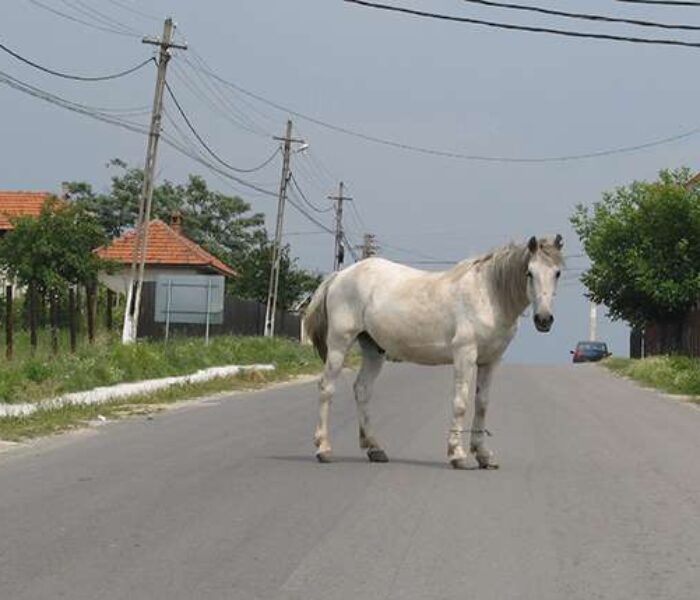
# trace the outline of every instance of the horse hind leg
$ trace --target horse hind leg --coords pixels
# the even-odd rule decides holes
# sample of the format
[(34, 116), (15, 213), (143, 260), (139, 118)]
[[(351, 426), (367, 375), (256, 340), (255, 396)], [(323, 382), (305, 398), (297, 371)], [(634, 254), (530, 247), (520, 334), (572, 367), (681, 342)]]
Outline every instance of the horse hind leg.
[(378, 443), (371, 426), (368, 409), (368, 405), (372, 395), (374, 383), (381, 370), (385, 360), (385, 353), (368, 334), (364, 333), (357, 338), (362, 352), (362, 364), (354, 385), (354, 390), (357, 407), (359, 424), (359, 438), (360, 448), (366, 450), (369, 461), (383, 463), (388, 461), (387, 455)]
[(329, 335), (328, 344), (328, 351), (325, 364), (324, 372), (319, 385), (320, 392), (319, 407), (319, 420), (314, 437), (314, 443), (317, 448), (316, 455), (318, 461), (324, 463), (331, 462), (332, 452), (329, 436), (329, 421), (331, 401), (335, 390), (337, 380), (342, 370), (346, 355), (353, 341), (353, 336)]

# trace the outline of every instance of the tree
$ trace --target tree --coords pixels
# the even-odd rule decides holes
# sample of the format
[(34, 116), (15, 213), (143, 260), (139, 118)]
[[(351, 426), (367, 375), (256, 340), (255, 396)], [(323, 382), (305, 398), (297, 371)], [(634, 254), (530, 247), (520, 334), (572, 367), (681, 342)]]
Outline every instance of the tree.
[[(183, 233), (188, 237), (237, 270), (240, 276), (229, 283), (229, 291), (236, 296), (266, 302), (272, 249), (264, 225), (264, 214), (251, 212), (251, 205), (238, 196), (231, 196), (209, 189), (205, 180), (201, 176), (190, 175), (186, 184), (178, 184), (168, 181), (154, 188), (153, 217), (169, 222), (173, 213), (177, 211), (182, 215)], [(88, 183), (72, 182), (69, 188), (73, 201), (93, 213), (111, 237), (119, 236), (126, 229), (135, 225), (143, 180), (143, 170), (129, 167), (122, 161), (113, 159), (109, 164), (121, 170), (120, 174), (113, 177), (109, 194), (95, 194)], [(278, 307), (287, 309), (305, 294), (315, 289), (320, 282), (320, 276), (301, 269), (291, 257), (288, 245), (282, 252)]]
[(87, 289), (94, 288), (98, 271), (109, 266), (92, 251), (107, 240), (104, 231), (96, 219), (81, 206), (67, 204), (51, 197), (45, 204), (38, 218), (22, 217), (13, 220), (13, 228), (0, 242), (0, 265), (13, 279), (28, 287), (30, 303), (30, 328), (32, 348), (36, 348), (37, 302), (40, 295), (50, 299), (52, 325), (55, 331), (57, 317), (57, 303), (70, 285), (85, 285)]
[[(153, 209), (152, 218), (157, 218), (169, 223), (174, 212), (182, 214), (183, 230), (185, 235), (227, 263), (235, 266), (251, 247), (266, 237), (263, 213), (251, 213), (251, 206), (238, 196), (231, 196), (209, 189), (204, 178), (191, 174), (186, 184), (175, 184), (167, 180), (154, 188)], [(111, 191), (107, 194), (95, 194), (91, 186), (83, 182), (72, 182), (69, 186), (72, 200), (94, 214), (111, 238), (117, 237), (136, 224), (143, 179), (143, 169), (129, 168), (121, 160), (113, 160), (109, 164), (123, 171), (112, 178)]]
[(636, 181), (629, 185), (604, 194), (602, 201), (595, 203), (592, 208), (577, 206), (571, 221), (592, 263), (591, 267), (582, 277), (590, 299), (607, 306), (612, 319), (623, 319), (635, 327), (641, 327), (650, 322), (673, 322), (683, 316), (697, 301), (700, 294), (700, 193), (695, 189), (686, 189), (685, 184), (690, 177), (690, 170), (684, 168), (672, 171), (661, 171), (658, 180), (650, 183)]
[[(238, 297), (256, 300), (263, 303), (267, 301), (272, 251), (272, 244), (268, 239), (263, 239), (245, 255), (236, 267), (239, 271), (240, 276), (232, 280), (229, 285), (230, 292)], [(280, 260), (280, 274), (277, 307), (283, 309), (289, 309), (296, 302), (315, 290), (321, 282), (323, 276), (298, 268), (296, 259), (291, 258), (289, 245), (281, 247)]]

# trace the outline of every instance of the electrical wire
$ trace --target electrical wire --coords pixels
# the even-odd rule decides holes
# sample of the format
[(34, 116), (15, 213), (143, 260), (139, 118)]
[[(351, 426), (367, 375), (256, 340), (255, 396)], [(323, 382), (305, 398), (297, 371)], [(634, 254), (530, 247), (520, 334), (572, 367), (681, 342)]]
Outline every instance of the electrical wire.
[(618, 2), (622, 2), (636, 4), (640, 4), (677, 6), (682, 7), (700, 7), (700, 2), (673, 0), (617, 0)]
[(288, 195), (287, 201), (301, 214), (308, 220), (317, 226), (321, 229), (326, 232), (334, 235), (335, 231), (321, 222), (312, 215), (302, 206), (296, 202)]
[[(117, 116), (106, 114), (96, 108), (76, 103), (21, 81), (5, 73), (0, 70), (0, 82), (23, 93), (28, 94), (65, 109), (143, 135), (149, 135), (149, 129), (147, 125), (127, 120)], [(182, 154), (201, 164), (210, 170), (240, 185), (264, 195), (277, 198), (277, 194), (258, 185), (237, 177), (215, 165), (186, 147), (186, 146), (167, 135), (161, 134), (162, 141)]]
[(293, 173), (291, 173), (291, 180), (299, 195), (304, 202), (313, 210), (318, 213), (326, 213), (334, 209), (334, 207), (330, 206), (326, 208), (320, 208), (311, 202), (304, 193), (298, 183)]
[(501, 2), (490, 0), (462, 0), (463, 2), (487, 6), (491, 7), (522, 11), (574, 19), (608, 23), (619, 23), (645, 27), (673, 30), (700, 31), (700, 26), (680, 24), (668, 24), (642, 20), (578, 13), (567, 12), (531, 6)]
[(81, 76), (58, 71), (45, 67), (25, 57), (14, 51), (0, 42), (0, 50), (2, 50), (16, 59), (36, 69), (49, 74), (66, 79), (89, 82), (94, 82), (118, 79), (133, 73), (139, 70), (151, 62), (155, 63), (155, 58), (149, 58), (138, 64), (128, 69), (113, 74), (101, 76)]
[(123, 2), (121, 2), (118, 0), (107, 0), (109, 3), (119, 7), (126, 11), (139, 16), (146, 19), (159, 22), (163, 20), (156, 16), (142, 11), (138, 9), (132, 7)]
[[(194, 48), (190, 47), (190, 52), (184, 58), (184, 62), (202, 82), (206, 86), (226, 105), (232, 108), (238, 115), (249, 123), (251, 127), (260, 131), (265, 135), (272, 136), (268, 129), (252, 116), (248, 114), (238, 106), (222, 91), (220, 83), (210, 77), (204, 78), (205, 70), (211, 70), (207, 62)], [(277, 126), (277, 121), (262, 111), (248, 100), (240, 95), (237, 95), (237, 100), (242, 104), (250, 111), (269, 123)], [(199, 65), (199, 69), (194, 65), (193, 60)]]
[(165, 86), (178, 111), (190, 130), (205, 149), (214, 159), (225, 167), (233, 171), (241, 173), (250, 173), (258, 171), (265, 167), (276, 157), (280, 150), (277, 148), (270, 157), (267, 158), (263, 163), (251, 168), (239, 168), (234, 166), (220, 158), (218, 154), (214, 152), (198, 132), (185, 112), (174, 93), (167, 80)]
[(634, 152), (679, 141), (697, 135), (700, 131), (700, 127), (696, 127), (678, 134), (643, 143), (584, 153), (542, 157), (519, 157), (470, 154), (421, 146), (397, 141), (355, 131), (345, 127), (336, 125), (290, 108), (268, 99), (256, 93), (249, 91), (211, 71), (205, 71), (212, 77), (225, 85), (277, 110), (309, 122), (324, 128), (369, 142), (394, 148), (421, 154), (476, 162), (538, 164), (565, 162), (597, 158)]
[[(172, 72), (175, 78), (183, 84), (194, 96), (208, 105), (210, 109), (239, 130), (251, 134), (269, 138), (273, 135), (266, 133), (262, 133), (256, 128), (249, 126), (237, 118), (233, 113), (241, 112), (236, 107), (225, 102), (225, 97), (220, 97), (215, 94), (208, 93), (199, 86), (192, 78), (187, 76), (186, 72), (181, 68), (179, 64), (174, 63)], [(199, 73), (194, 73), (199, 77)]]
[(691, 42), (673, 39), (655, 39), (597, 33), (571, 31), (549, 28), (510, 24), (498, 22), (435, 13), (362, 0), (343, 0), (344, 2), (369, 8), (405, 14), (417, 17), (485, 26), (492, 28), (535, 33), (543, 33), (561, 36), (643, 44), (687, 47), (694, 48), (700, 48), (700, 42)]
[(63, 4), (89, 19), (101, 24), (111, 27), (119, 29), (123, 31), (138, 36), (138, 32), (129, 26), (98, 10), (81, 0), (60, 0)]
[(70, 21), (84, 25), (97, 30), (118, 35), (135, 38), (141, 37), (140, 35), (123, 30), (116, 29), (111, 27), (106, 27), (98, 25), (93, 22), (89, 22), (49, 6), (38, 0), (26, 0), (33, 5)]

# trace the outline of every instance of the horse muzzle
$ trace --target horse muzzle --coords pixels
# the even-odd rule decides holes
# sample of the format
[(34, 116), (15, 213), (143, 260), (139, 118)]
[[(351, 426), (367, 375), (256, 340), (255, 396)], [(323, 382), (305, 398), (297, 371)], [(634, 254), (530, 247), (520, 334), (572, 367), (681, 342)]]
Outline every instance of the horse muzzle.
[(550, 313), (536, 313), (533, 320), (536, 328), (538, 332), (546, 333), (550, 331), (554, 320), (554, 316)]

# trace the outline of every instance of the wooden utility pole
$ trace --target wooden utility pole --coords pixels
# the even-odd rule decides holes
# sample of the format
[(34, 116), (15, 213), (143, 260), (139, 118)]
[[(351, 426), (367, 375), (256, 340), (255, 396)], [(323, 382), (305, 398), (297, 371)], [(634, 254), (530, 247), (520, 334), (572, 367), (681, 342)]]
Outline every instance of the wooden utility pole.
[(171, 18), (166, 18), (162, 38), (143, 38), (143, 43), (159, 46), (158, 70), (144, 172), (144, 179), (139, 206), (139, 213), (136, 228), (137, 233), (132, 262), (122, 338), (123, 343), (136, 342), (138, 322), (146, 259), (148, 226), (150, 220), (158, 145), (161, 129), (163, 99), (167, 66), (171, 56), (170, 48), (187, 49), (186, 45), (173, 43), (174, 24)]
[(334, 254), (334, 271), (340, 270), (344, 262), (344, 235), (342, 223), (343, 211), (343, 201), (352, 201), (352, 198), (344, 195), (344, 185), (342, 180), (339, 185), (339, 192), (337, 196), (328, 196), (328, 199), (335, 201), (336, 205), (335, 211), (336, 215), (335, 239)]
[(376, 241), (376, 237), (374, 234), (366, 233), (363, 239), (363, 244), (361, 247), (362, 255), (362, 259), (368, 258), (377, 254), (378, 249)]
[(279, 192), (275, 236), (273, 243), (266, 309), (264, 335), (270, 337), (274, 336), (275, 326), (275, 317), (278, 295), (279, 278), (281, 261), (281, 250), (283, 231), (284, 213), (287, 195), (287, 189), (291, 174), (290, 164), (291, 158), (291, 148), (293, 143), (305, 144), (303, 140), (292, 138), (292, 121), (288, 120), (284, 137), (275, 137), (274, 139), (283, 142), (283, 160), (282, 175)]

